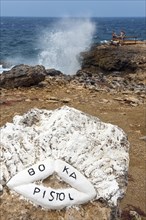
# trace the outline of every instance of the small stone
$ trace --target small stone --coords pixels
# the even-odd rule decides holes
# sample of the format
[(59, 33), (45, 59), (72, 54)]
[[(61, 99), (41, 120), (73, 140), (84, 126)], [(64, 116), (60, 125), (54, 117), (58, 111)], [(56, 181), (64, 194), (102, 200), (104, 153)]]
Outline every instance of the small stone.
[(141, 216), (135, 211), (130, 211), (129, 213), (131, 217), (134, 217), (131, 219), (136, 220), (142, 220)]
[(31, 102), (31, 99), (25, 99), (25, 102)]
[(41, 87), (45, 87), (49, 84), (47, 82), (43, 81), (39, 83), (38, 86)]
[(58, 103), (58, 101), (56, 100), (46, 100), (47, 103)]
[(108, 103), (110, 101), (106, 99), (103, 99), (99, 102), (102, 103)]
[(138, 104), (136, 103), (130, 103), (130, 105), (134, 107), (138, 106)]
[(123, 101), (123, 98), (119, 97), (115, 97), (117, 98), (114, 98), (114, 100), (121, 101)]
[(0, 183), (0, 197), (3, 193), (3, 187)]
[(146, 141), (146, 136), (142, 136), (144, 137), (141, 137), (138, 139)]
[(68, 98), (65, 98), (60, 101), (64, 103), (68, 103), (72, 100)]
[(52, 96), (51, 96), (46, 98), (49, 100), (58, 101), (60, 100), (56, 97)]
[(124, 101), (129, 102), (136, 103), (134, 104), (139, 104), (140, 102), (141, 101), (137, 98), (130, 96), (131, 97), (126, 97), (125, 96)]

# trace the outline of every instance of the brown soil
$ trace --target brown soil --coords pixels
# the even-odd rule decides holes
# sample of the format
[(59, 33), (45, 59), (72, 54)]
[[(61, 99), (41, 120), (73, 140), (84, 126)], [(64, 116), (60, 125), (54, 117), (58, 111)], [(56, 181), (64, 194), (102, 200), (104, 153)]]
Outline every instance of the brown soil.
[[(145, 121), (145, 111), (144, 104), (140, 104), (136, 106), (130, 105), (132, 104), (121, 101), (124, 96), (123, 92), (117, 93), (110, 93), (94, 91), (69, 83), (68, 84), (58, 85), (59, 86), (53, 85), (43, 88), (14, 89), (10, 90), (2, 90), (1, 97), (1, 116), (0, 125), (2, 126), (7, 122), (12, 122), (12, 118), (17, 114), (21, 115), (26, 112), (31, 108), (44, 108), (50, 110), (66, 105), (73, 107), (97, 117), (106, 122), (118, 125), (120, 127), (127, 133), (130, 144), (130, 155), (129, 178), (127, 191), (125, 196), (120, 205), (122, 212), (121, 219), (124, 220), (132, 219), (129, 214), (129, 210), (134, 210), (141, 215), (141, 219), (146, 219), (146, 161), (146, 142), (140, 138), (145, 135), (146, 126)], [(47, 211), (33, 206), (28, 202), (19, 201), (16, 196), (11, 197), (4, 187), (4, 193), (1, 199), (1, 220), (16, 220), (20, 219), (25, 220), (25, 219), (30, 220), (34, 219), (39, 220), (63, 220), (65, 215), (64, 211), (56, 212), (58, 211)], [(96, 217), (92, 211), (94, 205), (89, 204), (81, 207), (81, 211), (80, 218), (76, 217), (70, 218), (64, 218), (73, 220), (82, 219), (100, 219), (97, 212)], [(139, 94), (132, 94), (135, 98), (139, 98)], [(88, 212), (89, 218), (83, 216)]]

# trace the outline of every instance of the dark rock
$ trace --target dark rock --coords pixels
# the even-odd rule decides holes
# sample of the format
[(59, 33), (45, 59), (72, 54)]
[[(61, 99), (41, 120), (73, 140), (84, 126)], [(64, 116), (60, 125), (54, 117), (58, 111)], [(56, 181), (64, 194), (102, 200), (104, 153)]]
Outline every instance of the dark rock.
[(145, 85), (145, 81), (144, 72), (146, 72), (146, 59), (144, 59), (144, 55), (146, 51), (145, 45), (126, 45), (117, 47), (109, 45), (103, 45), (99, 46), (95, 46), (88, 51), (81, 53), (81, 69), (77, 71), (76, 75), (74, 77), (74, 81), (81, 83), (84, 86), (96, 91), (103, 90), (110, 91), (114, 90), (121, 91), (127, 90), (134, 91), (138, 90), (139, 91), (144, 92), (146, 88)]
[(78, 70), (76, 74), (76, 76), (78, 76), (79, 77), (85, 75), (83, 76), (87, 76), (92, 77), (92, 73), (88, 71), (86, 71)]
[(12, 88), (25, 87), (29, 87), (37, 84), (45, 79), (46, 71), (44, 67), (40, 65), (35, 66), (31, 67), (33, 66), (24, 65), (22, 64), (23, 65), (18, 65), (14, 67), (9, 71), (4, 71), (0, 76), (0, 86), (4, 88)]
[(48, 83), (44, 81), (42, 81), (38, 84), (39, 85), (37, 86), (42, 88), (48, 86)]
[(114, 71), (118, 72), (116, 73), (124, 71), (129, 72), (133, 72), (137, 70), (138, 66), (138, 65), (135, 59), (136, 54), (137, 54), (135, 49), (131, 47), (124, 46), (120, 47), (108, 46), (104, 46), (104, 48), (102, 44), (102, 46), (95, 47), (91, 50), (87, 52), (81, 53), (82, 61), (82, 70), (87, 71), (94, 73), (98, 73), (100, 71), (104, 72), (104, 74), (112, 74), (110, 73)]
[(53, 76), (63, 75), (63, 73), (61, 71), (53, 69), (47, 69), (46, 71), (46, 75)]

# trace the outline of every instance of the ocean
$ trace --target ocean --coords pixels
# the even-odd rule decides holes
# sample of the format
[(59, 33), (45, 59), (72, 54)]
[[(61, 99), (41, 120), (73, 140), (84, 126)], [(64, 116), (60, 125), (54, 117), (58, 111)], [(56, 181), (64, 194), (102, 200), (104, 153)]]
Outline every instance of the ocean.
[[(78, 69), (80, 69), (79, 53), (87, 50), (95, 43), (99, 44), (111, 40), (113, 30), (119, 35), (121, 30), (125, 31), (127, 36), (134, 36), (138, 37), (138, 40), (146, 40), (145, 21), (145, 17), (137, 18), (62, 18), (28, 17), (1, 17), (0, 22), (0, 72), (1, 72), (19, 64), (38, 65), (36, 64), (43, 65), (47, 68), (54, 68), (61, 71), (66, 74), (75, 74)], [(8, 65), (2, 65), (3, 63)]]

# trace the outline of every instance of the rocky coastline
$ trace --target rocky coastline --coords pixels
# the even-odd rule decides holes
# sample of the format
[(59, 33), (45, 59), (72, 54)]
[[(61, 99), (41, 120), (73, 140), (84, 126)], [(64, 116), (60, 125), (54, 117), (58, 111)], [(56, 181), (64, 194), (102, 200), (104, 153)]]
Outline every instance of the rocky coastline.
[(25, 65), (23, 64), (15, 66), (9, 71), (4, 71), (0, 76), (0, 86), (3, 88), (9, 88), (28, 87), (41, 84), (46, 81), (49, 77), (53, 77), (53, 79), (67, 81), (75, 81), (85, 85), (85, 83), (87, 87), (93, 88), (98, 90), (98, 87), (105, 87), (111, 89), (118, 89), (124, 90), (128, 88), (130, 90), (138, 90), (143, 91), (145, 88), (145, 78), (143, 73), (146, 71), (146, 44), (134, 45), (114, 46), (110, 45), (106, 45), (94, 46), (88, 51), (80, 53), (80, 57), (81, 69), (74, 73), (70, 75), (66, 75), (58, 70), (52, 69), (45, 69), (45, 67), (40, 65), (32, 66)]
[[(32, 108), (36, 108), (52, 110), (67, 105), (79, 109), (87, 113), (100, 118), (106, 122), (116, 124), (120, 127), (127, 133), (130, 144), (130, 164), (128, 176), (128, 186), (126, 195), (122, 201), (115, 207), (110, 208), (106, 202), (101, 199), (97, 202), (93, 202), (84, 205), (78, 209), (73, 208), (57, 212), (44, 210), (31, 205), (27, 202), (18, 200), (17, 195), (12, 196), (8, 190), (4, 186), (4, 191), (1, 200), (1, 213), (2, 220), (15, 219), (31, 219), (70, 220), (74, 219), (79, 220), (83, 219), (88, 220), (126, 220), (137, 219), (146, 220), (145, 199), (144, 195), (145, 185), (144, 165), (145, 133), (144, 111), (146, 84), (146, 44), (136, 44), (134, 45), (125, 45), (121, 46), (107, 45), (93, 46), (90, 51), (82, 52), (80, 57), (81, 69), (71, 75), (66, 75), (59, 70), (51, 69), (47, 69), (43, 66), (30, 66), (22, 64), (14, 67), (11, 70), (3, 72), (0, 76), (1, 98), (0, 102), (1, 108), (1, 126), (8, 122), (11, 122), (14, 115), (21, 115)], [(12, 203), (15, 203), (15, 208), (12, 210)]]
[(124, 101), (133, 103), (135, 105), (139, 104), (144, 103), (145, 92), (146, 88), (145, 80), (146, 64), (146, 44), (137, 44), (133, 45), (126, 45), (122, 46), (104, 45), (96, 46), (92, 47), (90, 51), (84, 52), (80, 54), (81, 69), (72, 75), (66, 75), (59, 70), (51, 69), (45, 69), (45, 67), (40, 65), (34, 66), (30, 66), (22, 64), (15, 66), (9, 71), (4, 71), (0, 76), (0, 87), (4, 89), (23, 88), (21, 87), (28, 88), (33, 86), (40, 87), (49, 87), (50, 85), (54, 85), (71, 83), (82, 86), (91, 90), (101, 92), (99, 91), (112, 92), (121, 92), (125, 94), (137, 94), (140, 96), (139, 100), (133, 99), (129, 100), (125, 99)]

